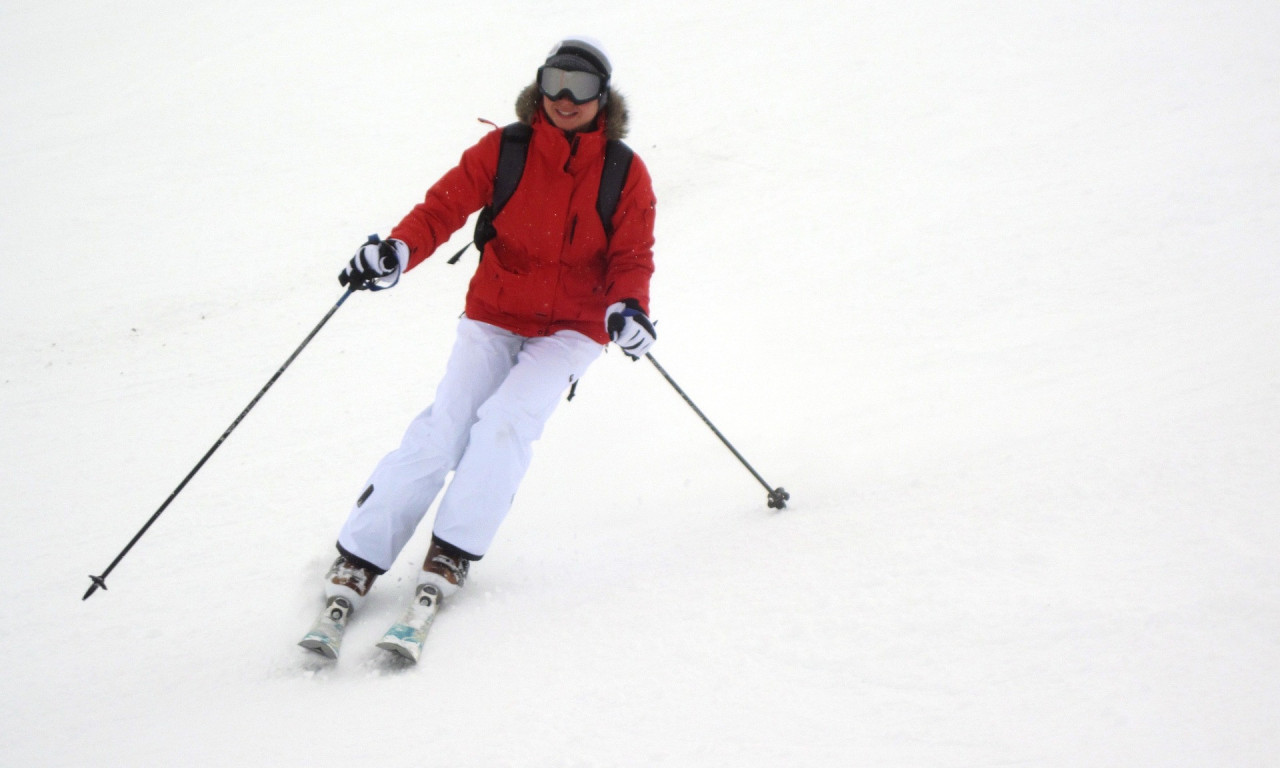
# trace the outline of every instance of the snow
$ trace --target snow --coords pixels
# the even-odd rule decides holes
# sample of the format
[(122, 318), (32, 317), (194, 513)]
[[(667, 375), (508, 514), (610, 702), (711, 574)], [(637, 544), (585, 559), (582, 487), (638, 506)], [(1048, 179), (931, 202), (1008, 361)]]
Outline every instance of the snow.
[[(1, 765), (471, 765), (1266, 766), (1280, 753), (1280, 533), (1276, 435), (1280, 434), (1280, 147), (1280, 6), (1264, 2), (655, 2), (639, 7), (550, 3), (172, 3), (10, 0), (0, 12), (0, 223), (9, 275), (0, 284), (4, 600)], [(407, 601), (427, 527), (377, 587), (334, 669), (317, 669), (294, 644), (313, 619), (336, 532), (369, 469), (431, 397), (471, 269), (434, 258), (390, 291), (349, 300), (91, 600), (81, 594), (340, 296), (335, 274), (368, 232), (386, 232), (491, 121), (511, 120), (511, 104), (554, 39), (583, 31), (605, 40), (634, 113), (631, 143), (650, 165), (659, 198), (656, 357), (766, 478), (794, 497), (783, 513), (650, 366), (607, 354), (551, 422), (508, 523), (464, 593), (442, 611), (416, 669), (383, 664), (372, 644)]]

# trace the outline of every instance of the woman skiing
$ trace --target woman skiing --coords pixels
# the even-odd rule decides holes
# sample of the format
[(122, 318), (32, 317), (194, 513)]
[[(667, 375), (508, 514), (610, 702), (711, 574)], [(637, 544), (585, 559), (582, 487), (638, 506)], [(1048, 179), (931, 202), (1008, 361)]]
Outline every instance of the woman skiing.
[[(493, 130), (464, 152), (458, 165), (443, 175), (383, 242), (373, 238), (359, 249), (339, 278), (353, 288), (388, 287), (431, 255), (478, 210), (485, 209), (475, 239), (482, 255), (468, 290), (453, 349), (431, 405), (410, 423), (400, 445), (377, 464), (338, 535), (339, 556), (325, 577), (326, 612), (340, 631), (379, 575), (388, 570), (453, 472), (435, 519), (430, 547), (418, 578), (416, 602), (446, 599), (464, 585), (470, 563), (485, 556), (531, 461), (531, 447), (569, 385), (579, 379), (612, 339), (633, 359), (644, 355), (656, 337), (648, 311), (656, 198), (644, 163), (626, 150), (629, 166), (616, 174), (621, 185), (607, 222), (599, 209), (607, 150), (627, 133), (628, 111), (623, 97), (610, 86), (611, 63), (599, 44), (589, 39), (575, 38), (559, 41), (515, 103), (521, 131)], [(512, 152), (524, 153), (518, 184), (504, 204), (494, 200), (495, 180)]]

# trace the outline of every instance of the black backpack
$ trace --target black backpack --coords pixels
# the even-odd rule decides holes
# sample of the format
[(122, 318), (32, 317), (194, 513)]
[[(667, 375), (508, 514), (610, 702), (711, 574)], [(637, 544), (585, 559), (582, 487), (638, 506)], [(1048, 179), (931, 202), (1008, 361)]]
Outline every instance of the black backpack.
[[(447, 262), (454, 265), (473, 243), (482, 254), (485, 246), (496, 234), (493, 222), (515, 191), (522, 176), (532, 133), (532, 126), (519, 122), (504, 126), (491, 203), (482, 210), (477, 220), (472, 240)], [(611, 221), (621, 196), (634, 153), (626, 144), (615, 138), (606, 143), (605, 161), (597, 196), (597, 211), (607, 237), (611, 237), (613, 232)]]

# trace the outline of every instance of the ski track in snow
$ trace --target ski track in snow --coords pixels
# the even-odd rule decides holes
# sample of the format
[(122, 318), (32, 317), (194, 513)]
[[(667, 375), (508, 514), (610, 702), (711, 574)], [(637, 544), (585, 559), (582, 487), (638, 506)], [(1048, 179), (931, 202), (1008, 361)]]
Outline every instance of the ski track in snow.
[[(229, 2), (210, 7), (11, 2), (0, 14), (0, 220), (11, 274), (0, 285), (6, 588), (0, 765), (475, 765), (1260, 766), (1280, 752), (1280, 528), (1275, 521), (1280, 382), (1280, 149), (1280, 9), (1269, 3), (671, 3), (612, 9), (488, 2), (442, 7), (389, 0), (354, 7)], [(333, 277), (367, 233), (388, 230), (484, 129), (474, 118), (510, 121), (512, 101), (555, 38), (584, 30), (606, 41), (634, 115), (630, 142), (650, 166), (659, 200), (654, 355), (762, 474), (794, 497), (782, 513), (650, 366), (607, 354), (550, 423), (508, 523), (464, 593), (442, 610), (416, 668), (388, 660), (372, 645), (408, 601), (428, 525), (374, 591), (333, 666), (293, 646), (314, 617), (335, 534), (366, 473), (431, 397), (471, 270), (432, 259), (392, 291), (349, 301), (90, 601), (80, 595), (341, 294)]]

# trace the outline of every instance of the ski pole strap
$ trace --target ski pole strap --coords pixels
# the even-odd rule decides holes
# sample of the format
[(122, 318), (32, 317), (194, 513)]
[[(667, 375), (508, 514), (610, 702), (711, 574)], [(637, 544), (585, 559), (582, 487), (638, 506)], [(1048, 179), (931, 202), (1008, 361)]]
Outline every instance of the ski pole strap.
[(474, 242), (469, 242), (461, 248), (458, 252), (447, 261), (448, 264), (453, 265), (457, 264), (460, 259), (471, 246)]

